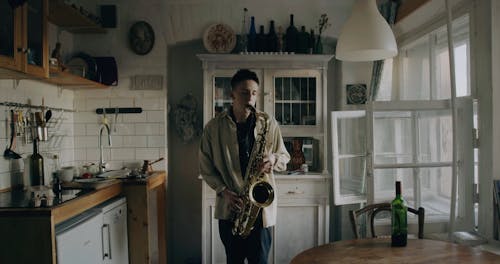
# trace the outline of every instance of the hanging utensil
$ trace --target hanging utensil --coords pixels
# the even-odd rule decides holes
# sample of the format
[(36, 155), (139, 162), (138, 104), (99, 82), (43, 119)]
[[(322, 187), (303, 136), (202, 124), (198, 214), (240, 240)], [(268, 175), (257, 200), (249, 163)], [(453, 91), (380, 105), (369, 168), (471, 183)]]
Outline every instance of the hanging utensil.
[(7, 121), (7, 124), (10, 123), (11, 136), (10, 141), (10, 145), (4, 152), (4, 157), (8, 159), (20, 159), (21, 157), (18, 153), (14, 152), (16, 141), (16, 136), (14, 114), (14, 110), (10, 110), (10, 122)]
[(40, 118), (41, 124), (39, 125), (45, 127), (45, 110), (44, 97), (42, 97), (42, 109), (41, 107), (42, 112), (40, 114)]
[(48, 123), (52, 116), (52, 112), (50, 109), (46, 111), (45, 114), (45, 123)]
[(117, 107), (116, 106), (115, 111), (114, 121), (112, 125), (113, 127), (113, 132), (116, 133), (117, 131), (116, 127), (117, 123), (117, 120), (119, 112), (119, 108)]

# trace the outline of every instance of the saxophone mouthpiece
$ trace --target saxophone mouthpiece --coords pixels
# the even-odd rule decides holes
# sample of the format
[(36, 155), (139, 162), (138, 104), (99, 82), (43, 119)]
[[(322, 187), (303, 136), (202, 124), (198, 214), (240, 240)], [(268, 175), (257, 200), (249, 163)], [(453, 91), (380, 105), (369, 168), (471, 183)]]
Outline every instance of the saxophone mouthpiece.
[(246, 107), (246, 109), (250, 110), (251, 112), (255, 113), (256, 111), (255, 107), (249, 104), (247, 104)]

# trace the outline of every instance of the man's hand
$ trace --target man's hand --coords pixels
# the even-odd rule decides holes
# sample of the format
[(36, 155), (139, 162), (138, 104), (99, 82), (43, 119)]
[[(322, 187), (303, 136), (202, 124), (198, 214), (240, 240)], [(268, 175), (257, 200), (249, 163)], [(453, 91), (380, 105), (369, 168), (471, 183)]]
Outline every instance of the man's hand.
[(263, 173), (271, 173), (276, 162), (276, 156), (273, 154), (269, 154), (264, 156), (260, 169), (260, 172)]
[(231, 210), (237, 212), (241, 211), (243, 206), (243, 202), (241, 198), (234, 192), (226, 188), (221, 193), (221, 194), (225, 200), (226, 200), (229, 202), (229, 206)]

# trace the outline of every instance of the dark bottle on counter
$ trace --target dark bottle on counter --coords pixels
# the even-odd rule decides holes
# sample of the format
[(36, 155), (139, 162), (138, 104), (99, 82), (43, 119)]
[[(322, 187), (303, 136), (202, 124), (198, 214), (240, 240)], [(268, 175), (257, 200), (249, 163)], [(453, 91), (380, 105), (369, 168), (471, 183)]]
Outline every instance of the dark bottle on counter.
[(43, 158), (38, 152), (38, 140), (34, 138), (33, 143), (33, 153), (30, 158), (31, 160), (30, 176), (31, 186), (44, 185), (44, 163)]
[(62, 185), (57, 173), (58, 172), (53, 172), (53, 182), (52, 189), (54, 193), (54, 194), (58, 195), (62, 193)]
[(298, 31), (296, 27), (294, 25), (294, 16), (292, 13), (290, 16), (290, 24), (286, 31), (285, 42), (286, 51), (289, 52), (296, 52), (297, 50), (297, 43)]
[(403, 247), (407, 245), (407, 207), (401, 195), (401, 182), (397, 180), (395, 185), (396, 189), (396, 195), (395, 199), (391, 203), (391, 213), (392, 211), (391, 224), (392, 229), (391, 236), (391, 246), (396, 247)]
[(256, 43), (256, 51), (258, 52), (262, 52), (266, 51), (266, 36), (264, 32), (264, 26), (262, 25), (261, 24), (259, 32), (257, 36)]
[(297, 48), (297, 53), (301, 53), (303, 54), (308, 53), (308, 48), (310, 40), (309, 38), (309, 34), (310, 33), (306, 32), (305, 26), (303, 26), (302, 25), (301, 30), (298, 35)]
[(255, 52), (256, 50), (256, 39), (257, 37), (255, 25), (255, 19), (252, 15), (251, 20), (250, 27), (248, 35), (248, 51), (251, 52)]
[(269, 34), (268, 32), (267, 39), (267, 51), (272, 52), (277, 52), (278, 50), (278, 37), (275, 30), (274, 22), (272, 19), (270, 22)]

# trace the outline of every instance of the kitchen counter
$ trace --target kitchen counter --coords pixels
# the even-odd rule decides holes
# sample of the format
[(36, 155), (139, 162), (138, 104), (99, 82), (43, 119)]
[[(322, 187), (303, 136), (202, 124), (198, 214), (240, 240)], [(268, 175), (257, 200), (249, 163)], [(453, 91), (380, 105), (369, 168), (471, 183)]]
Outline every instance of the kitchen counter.
[(39, 206), (36, 206), (34, 199), (32, 197), (31, 192), (27, 191), (21, 191), (17, 190), (15, 191), (0, 193), (0, 208), (25, 208), (48, 207), (54, 207), (62, 204), (85, 194), (91, 192), (91, 190), (63, 190), (61, 195), (53, 197), (50, 203), (45, 202)]
[(115, 183), (101, 189), (95, 190), (64, 190), (64, 193), (62, 197), (54, 197), (54, 203), (52, 206), (36, 207), (34, 206), (29, 192), (20, 192), (16, 191), (0, 194), (0, 219), (4, 219), (10, 216), (16, 217), (41, 215), (48, 216), (54, 219), (54, 224), (57, 224), (99, 204), (118, 195), (122, 192), (122, 187), (120, 181), (116, 181)]
[[(103, 202), (119, 195), (126, 195), (129, 203), (134, 205), (135, 200), (141, 200), (140, 194), (132, 195), (125, 190), (130, 186), (144, 186), (148, 188), (165, 187), (166, 172), (156, 172), (145, 178), (136, 179), (114, 180), (100, 189), (88, 189), (66, 190), (62, 197), (54, 199), (52, 206), (34, 207), (31, 201), (31, 193), (19, 191), (0, 193), (0, 233), (5, 239), (0, 240), (0, 260), (4, 263), (56, 263), (55, 225), (64, 221), (98, 205)], [(134, 241), (134, 237), (129, 237), (130, 241)], [(162, 191), (161, 200), (165, 197)]]

